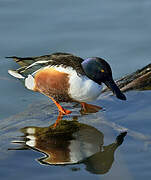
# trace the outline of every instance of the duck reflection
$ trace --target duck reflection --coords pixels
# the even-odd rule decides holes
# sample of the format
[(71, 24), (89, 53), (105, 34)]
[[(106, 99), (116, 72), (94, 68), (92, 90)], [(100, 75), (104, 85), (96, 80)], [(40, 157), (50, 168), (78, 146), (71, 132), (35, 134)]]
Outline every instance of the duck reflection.
[(114, 153), (118, 146), (121, 145), (127, 133), (125, 132), (118, 135), (115, 141), (111, 144), (107, 146), (103, 146), (104, 142), (103, 143), (104, 137), (103, 133), (99, 131), (95, 128), (91, 126), (84, 124), (80, 123), (77, 121), (71, 121), (61, 120), (55, 129), (53, 125), (49, 127), (26, 127), (21, 129), (21, 131), (24, 135), (20, 141), (15, 141), (22, 144), (22, 147), (19, 149), (33, 149), (42, 153), (46, 155), (45, 156), (36, 160), (42, 164), (57, 165), (62, 165), (69, 164), (84, 163), (86, 166), (86, 170), (92, 173), (99, 174), (103, 174), (109, 171), (111, 167), (114, 160)]

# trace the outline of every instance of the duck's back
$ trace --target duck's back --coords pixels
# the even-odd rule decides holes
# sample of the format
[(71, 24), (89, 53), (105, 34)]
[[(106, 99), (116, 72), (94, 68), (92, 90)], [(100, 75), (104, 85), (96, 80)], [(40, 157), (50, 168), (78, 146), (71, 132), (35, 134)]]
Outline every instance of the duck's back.
[(83, 61), (83, 59), (79, 57), (72, 54), (66, 53), (59, 52), (48, 55), (39, 56), (31, 57), (23, 57), (25, 58), (15, 56), (7, 57), (8, 58), (13, 58), (15, 62), (16, 62), (23, 67), (18, 69), (22, 71), (26, 70), (27, 67), (27, 70), (29, 66), (33, 68), (34, 68), (34, 65), (31, 64), (35, 64), (37, 67), (38, 63), (40, 66), (49, 66), (47, 65), (54, 66), (62, 66), (66, 68), (67, 67), (71, 67), (79, 74), (85, 75), (83, 74), (85, 74), (81, 65), (81, 64)]

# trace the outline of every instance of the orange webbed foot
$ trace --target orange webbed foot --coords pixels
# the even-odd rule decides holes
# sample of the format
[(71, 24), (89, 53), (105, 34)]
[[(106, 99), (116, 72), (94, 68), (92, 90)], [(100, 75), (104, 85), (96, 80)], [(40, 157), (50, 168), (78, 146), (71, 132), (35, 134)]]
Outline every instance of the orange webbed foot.
[(50, 96), (49, 96), (53, 102), (54, 102), (57, 107), (59, 111), (59, 114), (57, 119), (54, 125), (53, 126), (55, 129), (58, 124), (61, 119), (62, 121), (62, 117), (65, 115), (69, 115), (68, 114), (72, 113), (72, 111), (65, 109), (53, 98)]
[(59, 111), (60, 112), (65, 115), (67, 115), (71, 113), (72, 113), (72, 111), (65, 109), (57, 102), (54, 98), (50, 97), (53, 102), (54, 102), (57, 107)]
[(72, 111), (62, 108), (60, 109), (59, 110), (64, 114), (62, 115), (67, 115), (72, 113)]
[(104, 108), (102, 108), (102, 107), (90, 104), (88, 104), (84, 102), (82, 102), (81, 105), (82, 107), (81, 112), (82, 114), (95, 113)]

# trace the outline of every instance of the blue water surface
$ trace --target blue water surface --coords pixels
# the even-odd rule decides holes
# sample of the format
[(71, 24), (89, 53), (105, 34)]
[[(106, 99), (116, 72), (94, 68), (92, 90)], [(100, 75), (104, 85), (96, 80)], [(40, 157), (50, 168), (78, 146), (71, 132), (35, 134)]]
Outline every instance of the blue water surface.
[[(142, 180), (143, 178), (150, 179), (151, 175), (150, 171), (151, 167), (150, 160), (151, 146), (150, 123), (151, 107), (150, 101), (151, 97), (150, 91), (136, 92), (126, 92), (127, 102), (122, 102), (114, 97), (103, 98), (92, 103), (103, 106), (106, 110), (87, 116), (79, 116), (79, 122), (91, 125), (104, 134), (104, 144), (107, 145), (112, 143), (121, 131), (129, 131), (123, 143), (116, 151), (114, 155), (114, 161), (111, 168), (107, 173), (97, 175), (87, 170), (85, 164), (81, 164), (64, 166), (47, 166), (39, 164), (36, 159), (41, 157), (41, 153), (30, 150), (16, 151), (8, 151), (12, 146), (11, 141), (22, 135), (19, 129), (28, 126), (48, 126), (56, 120), (57, 111), (55, 106), (44, 96), (25, 89), (19, 81), (8, 75), (7, 70), (19, 67), (10, 59), (5, 59), (6, 56), (37, 56), (51, 53), (59, 51), (72, 53), (83, 58), (97, 56), (104, 58), (109, 62), (112, 68), (114, 79), (133, 72), (138, 69), (150, 63), (151, 55), (151, 38), (150, 34), (151, 30), (151, 23), (150, 19), (151, 15), (151, 2), (148, 0), (143, 1), (133, 0), (121, 0), (107, 1), (103, 0), (83, 1), (78, 0), (74, 1), (68, 0), (47, 0), (43, 1), (37, 0), (26, 1), (20, 0), (0, 0), (0, 88), (0, 172), (0, 176), (2, 180), (25, 179), (35, 179), (39, 180), (44, 179), (81, 179), (85, 178), (90, 179), (104, 179), (129, 180), (133, 179)], [(72, 116), (68, 116), (69, 121)]]

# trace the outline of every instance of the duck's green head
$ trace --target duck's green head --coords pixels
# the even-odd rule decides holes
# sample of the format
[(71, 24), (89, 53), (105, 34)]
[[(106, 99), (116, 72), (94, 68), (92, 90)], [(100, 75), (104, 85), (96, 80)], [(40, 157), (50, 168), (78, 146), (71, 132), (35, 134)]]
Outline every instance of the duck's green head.
[(116, 97), (122, 100), (126, 100), (126, 96), (123, 94), (115, 83), (112, 76), (112, 71), (110, 66), (104, 59), (96, 57), (91, 58), (86, 59), (82, 62), (82, 66), (85, 73), (88, 77), (100, 85), (103, 83), (109, 88), (113, 91), (112, 92), (116, 95)]

